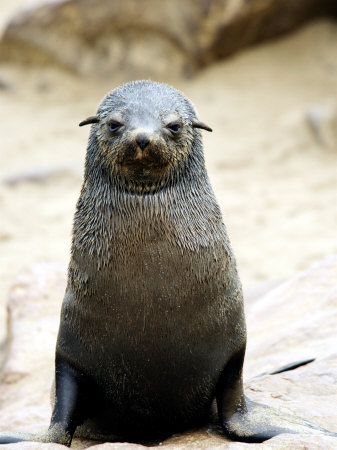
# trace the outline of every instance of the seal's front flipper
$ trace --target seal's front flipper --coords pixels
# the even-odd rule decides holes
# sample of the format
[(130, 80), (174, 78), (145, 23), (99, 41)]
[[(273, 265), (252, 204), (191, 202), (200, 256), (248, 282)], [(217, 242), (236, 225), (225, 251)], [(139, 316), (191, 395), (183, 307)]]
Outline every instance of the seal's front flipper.
[(55, 391), (55, 401), (50, 426), (46, 436), (49, 442), (60, 443), (64, 445), (70, 446), (75, 431), (77, 426), (83, 423), (85, 416), (86, 407), (83, 400), (86, 398), (84, 390), (84, 377), (64, 361), (60, 357), (56, 356)]
[(42, 434), (16, 433), (0, 433), (0, 444), (7, 444), (25, 441), (46, 442), (52, 442), (70, 446), (76, 427), (83, 422), (86, 409), (80, 399), (86, 399), (85, 393), (79, 394), (82, 390), (84, 385), (83, 376), (73, 369), (66, 363), (60, 360), (60, 358), (56, 358), (55, 395), (55, 403), (50, 426), (47, 432)]
[(333, 436), (337, 435), (294, 415), (284, 413), (268, 406), (256, 403), (245, 397), (243, 392), (242, 371), (244, 350), (234, 355), (227, 364), (221, 376), (217, 387), (216, 396), (218, 408), (218, 412), (221, 426), (225, 434), (233, 440), (247, 442), (262, 442), (282, 433), (305, 434), (320, 434)]
[(246, 407), (244, 411), (239, 410), (222, 423), (225, 434), (234, 440), (246, 442), (262, 442), (282, 433), (324, 435), (337, 436), (337, 434), (328, 431), (310, 422), (291, 414), (287, 414), (265, 405), (256, 403), (247, 398), (245, 399)]

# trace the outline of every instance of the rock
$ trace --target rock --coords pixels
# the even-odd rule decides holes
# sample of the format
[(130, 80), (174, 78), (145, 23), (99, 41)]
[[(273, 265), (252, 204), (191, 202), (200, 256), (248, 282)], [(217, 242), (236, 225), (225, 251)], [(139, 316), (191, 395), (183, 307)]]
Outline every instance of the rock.
[[(296, 276), (247, 306), (247, 317), (249, 337), (245, 368), (246, 392), (252, 399), (298, 415), (337, 433), (337, 362), (335, 325), (337, 320), (337, 256), (332, 256)], [(61, 302), (66, 282), (65, 267), (57, 264), (37, 264), (21, 273), (12, 287), (8, 304), (10, 338), (9, 355), (1, 376), (0, 391), (1, 430), (16, 431), (37, 431), (47, 428), (50, 416), (49, 390), (53, 377), (53, 359)], [(174, 436), (153, 448), (180, 449), (190, 448), (201, 449), (289, 449), (337, 449), (337, 438), (328, 436), (280, 435), (262, 444), (248, 444), (229, 441), (221, 437), (213, 430), (202, 429)], [(99, 443), (74, 439), (72, 448), (84, 449), (90, 446), (94, 450), (137, 450), (146, 447), (128, 443)], [(264, 372), (269, 372), (293, 361), (301, 360), (315, 356), (315, 361), (298, 369), (274, 375), (258, 375)], [(19, 449), (56, 450), (63, 447), (55, 444), (27, 443), (4, 445), (4, 449)]]
[[(252, 304), (246, 309), (248, 332), (247, 356), (245, 364), (245, 379), (251, 379), (246, 383), (247, 395), (254, 399), (278, 408), (284, 407), (309, 420), (332, 431), (336, 431), (337, 417), (336, 405), (337, 401), (337, 338), (336, 334), (337, 308), (337, 256), (334, 255), (308, 269), (273, 290)], [(298, 369), (272, 376), (254, 377), (260, 373), (271, 371), (289, 363), (316, 357), (314, 362)]]
[(8, 91), (14, 88), (13, 87), (7, 80), (6, 80), (0, 77), (0, 92), (1, 90), (4, 91)]
[(239, 449), (242, 450), (246, 449), (253, 450), (322, 450), (323, 448), (326, 450), (336, 450), (336, 438), (323, 436), (295, 436), (290, 434), (278, 435), (274, 438), (261, 444), (242, 444), (244, 443), (237, 444), (235, 443), (228, 446), (229, 450)]
[(5, 30), (0, 47), (2, 59), (27, 63), (55, 63), (83, 75), (91, 75), (110, 76), (117, 73), (123, 78), (139, 78), (153, 76), (161, 77), (179, 75), (188, 75), (197, 69), (253, 43), (284, 33), (303, 23), (312, 17), (320, 15), (337, 14), (337, 6), (335, 0), (300, 0), (296, 2), (275, 0), (252, 0), (248, 2), (244, 0), (195, 0), (160, 2), (153, 0), (128, 0), (91, 2), (91, 0), (49, 0), (40, 5), (26, 9), (14, 16)]
[(244, 298), (246, 303), (249, 304), (253, 302), (257, 299), (261, 297), (265, 294), (270, 291), (277, 286), (281, 284), (284, 280), (280, 279), (270, 279), (272, 280), (263, 281), (250, 286), (243, 286), (243, 290)]
[(314, 137), (318, 144), (329, 149), (337, 151), (337, 106), (334, 104), (325, 104), (323, 105), (317, 105), (310, 108), (307, 113), (307, 122)]
[(248, 331), (248, 347), (245, 365), (246, 373), (248, 378), (262, 372), (269, 371), (294, 361), (307, 359), (314, 357), (320, 361), (335, 354), (337, 347), (337, 336), (333, 331), (336, 323), (337, 309), (337, 256), (332, 256), (283, 283), (253, 303), (247, 306), (246, 312)]
[(0, 381), (1, 417), (1, 427), (8, 430), (37, 431), (48, 426), (48, 422), (50, 414), (49, 394), (53, 378), (53, 369), (55, 342), (58, 326), (61, 302), (65, 288), (65, 266), (53, 263), (46, 263), (35, 265), (23, 271), (18, 277), (10, 290), (8, 303), (9, 325), (9, 343), (8, 358), (1, 373)]
[(82, 175), (81, 168), (73, 165), (60, 165), (58, 166), (47, 166), (38, 168), (36, 167), (23, 170), (9, 174), (1, 179), (3, 183), (9, 186), (14, 186), (19, 184), (28, 182), (39, 183), (43, 184), (49, 181), (64, 177), (70, 177), (68, 176), (79, 178), (81, 179)]

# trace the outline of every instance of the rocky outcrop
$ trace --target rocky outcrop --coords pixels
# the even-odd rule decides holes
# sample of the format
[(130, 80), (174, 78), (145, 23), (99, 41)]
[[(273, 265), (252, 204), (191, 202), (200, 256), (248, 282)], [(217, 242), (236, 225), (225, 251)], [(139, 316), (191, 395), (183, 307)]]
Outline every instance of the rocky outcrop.
[[(253, 399), (280, 408), (284, 407), (326, 428), (336, 431), (337, 415), (335, 406), (337, 402), (337, 337), (336, 330), (337, 308), (337, 255), (331, 257), (292, 278), (253, 303), (246, 310), (248, 333), (247, 356), (245, 366), (246, 392)], [(267, 375), (255, 377), (259, 374), (272, 371), (290, 363), (315, 358), (313, 363), (294, 370), (271, 376)]]
[(48, 425), (48, 419), (50, 415), (49, 394), (53, 378), (54, 353), (61, 303), (65, 287), (65, 269), (62, 265), (51, 263), (37, 264), (23, 271), (17, 278), (12, 286), (9, 294), (8, 309), (9, 320), (8, 333), (8, 358), (1, 373), (0, 382), (0, 404), (1, 428), (27, 431), (30, 427), (36, 431)]
[(46, 1), (41, 5), (18, 13), (9, 23), (4, 33), (0, 47), (1, 60), (7, 60), (34, 63), (55, 63), (83, 75), (109, 76), (118, 74), (123, 78), (138, 78), (152, 76), (161, 77), (179, 75), (189, 75), (199, 68), (228, 55), (246, 46), (288, 31), (318, 15), (337, 15), (337, 3), (333, 0), (283, 0), (195, 0), (160, 2), (153, 0), (120, 0), (116, 1), (104, 0), (97, 2), (89, 0), (60, 0), (56, 1)]
[[(337, 256), (332, 256), (290, 280), (248, 305), (247, 316), (249, 339), (245, 368), (246, 392), (250, 398), (277, 408), (292, 412), (337, 433), (337, 350), (336, 333), (337, 311)], [(9, 305), (9, 356), (1, 375), (0, 392), (1, 430), (37, 431), (47, 427), (50, 415), (49, 392), (53, 377), (53, 358), (61, 301), (65, 286), (65, 267), (55, 264), (40, 264), (29, 268), (19, 275), (10, 292)], [(174, 436), (153, 448), (181, 449), (186, 448), (207, 449), (293, 449), (336, 449), (337, 438), (324, 436), (280, 435), (262, 444), (248, 444), (232, 442), (217, 435), (215, 431), (205, 429)], [(143, 446), (126, 443), (109, 443), (101, 444), (75, 439), (72, 447), (81, 449), (90, 446), (96, 450), (139, 449)], [(55, 444), (20, 443), (7, 445), (1, 448), (8, 449), (58, 449), (63, 447)], [(267, 374), (284, 365), (309, 358), (316, 358), (314, 362), (293, 370), (274, 375)]]

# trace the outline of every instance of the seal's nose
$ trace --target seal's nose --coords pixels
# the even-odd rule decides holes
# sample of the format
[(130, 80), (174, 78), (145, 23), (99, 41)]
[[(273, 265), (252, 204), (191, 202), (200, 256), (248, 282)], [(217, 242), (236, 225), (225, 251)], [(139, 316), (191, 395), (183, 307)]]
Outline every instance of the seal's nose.
[(143, 150), (147, 147), (150, 142), (150, 139), (148, 135), (144, 133), (139, 133), (136, 137), (136, 142), (139, 147)]

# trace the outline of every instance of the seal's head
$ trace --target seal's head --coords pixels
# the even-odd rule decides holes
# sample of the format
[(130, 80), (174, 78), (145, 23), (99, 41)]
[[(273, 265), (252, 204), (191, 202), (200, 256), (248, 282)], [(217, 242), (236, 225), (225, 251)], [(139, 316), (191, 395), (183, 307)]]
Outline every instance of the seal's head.
[(112, 91), (104, 98), (99, 107), (96, 115), (85, 120), (79, 125), (94, 124), (92, 132), (99, 150), (99, 157), (102, 163), (130, 187), (143, 190), (151, 186), (157, 186), (163, 182), (171, 171), (184, 165), (190, 153), (195, 135), (194, 128), (201, 128), (212, 131), (208, 126), (198, 120), (193, 106), (182, 93), (165, 84), (148, 81), (135, 81), (124, 85)]

